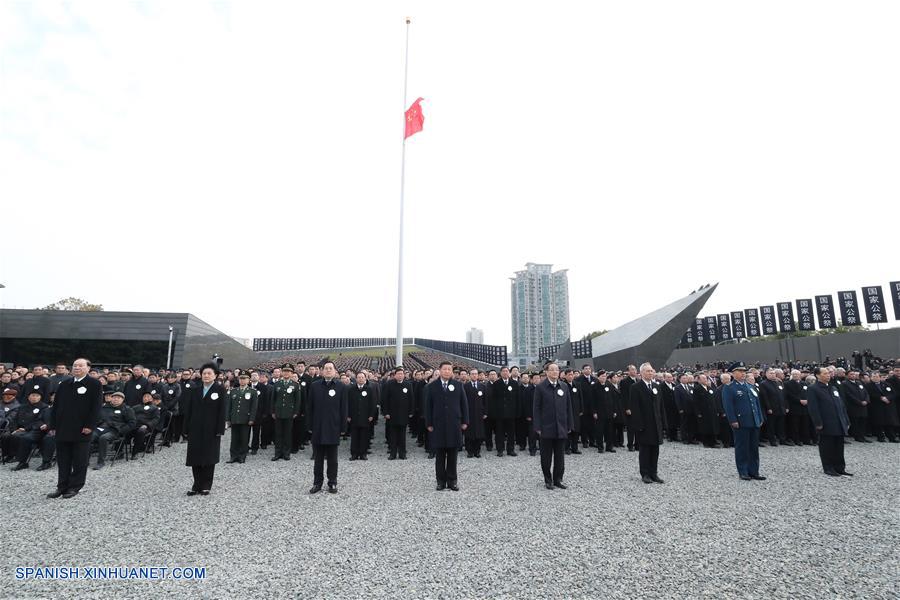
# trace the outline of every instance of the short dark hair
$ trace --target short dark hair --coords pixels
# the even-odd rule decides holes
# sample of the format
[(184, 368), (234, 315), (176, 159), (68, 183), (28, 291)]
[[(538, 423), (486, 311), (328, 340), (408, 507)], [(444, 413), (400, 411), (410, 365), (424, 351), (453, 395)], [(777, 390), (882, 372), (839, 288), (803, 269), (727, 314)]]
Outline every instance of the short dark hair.
[(327, 360), (323, 362), (321, 366), (323, 369), (326, 365), (330, 364), (334, 367), (336, 368), (334, 362), (330, 360)]
[(587, 364), (583, 364), (581, 368), (582, 370), (589, 367), (592, 367), (592, 365), (585, 363)]
[(452, 367), (452, 363), (448, 361), (442, 361), (439, 366), (438, 368), (440, 369), (444, 367), (443, 366), (447, 365)]
[(404, 372), (404, 368), (401, 366), (396, 366), (393, 372), (395, 374), (398, 372)]
[(819, 366), (815, 368), (815, 373), (817, 376), (821, 374), (823, 370), (828, 372), (828, 368), (824, 366)]
[(219, 376), (219, 371), (218, 367), (215, 363), (211, 362), (210, 362), (203, 364), (200, 369), (200, 371), (201, 375), (203, 371), (207, 369), (212, 369), (215, 375)]

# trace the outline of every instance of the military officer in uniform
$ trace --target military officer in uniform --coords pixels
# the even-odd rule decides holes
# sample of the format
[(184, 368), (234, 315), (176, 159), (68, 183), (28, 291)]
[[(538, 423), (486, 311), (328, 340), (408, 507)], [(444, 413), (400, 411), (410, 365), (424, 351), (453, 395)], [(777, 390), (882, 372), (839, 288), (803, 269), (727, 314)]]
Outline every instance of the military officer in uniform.
[(250, 428), (254, 424), (258, 408), (259, 397), (258, 392), (249, 385), (250, 377), (247, 372), (242, 372), (239, 376), (239, 387), (233, 389), (228, 392), (226, 410), (226, 426), (230, 426), (231, 430), (230, 458), (226, 463), (244, 463), (248, 452)]
[(292, 432), (294, 420), (298, 417), (301, 406), (301, 390), (299, 385), (290, 379), (293, 372), (292, 366), (287, 364), (281, 367), (282, 377), (275, 382), (272, 392), (272, 417), (274, 425), (274, 443), (275, 451), (271, 460), (276, 461), (280, 459), (287, 460), (291, 459)]
[(736, 466), (741, 480), (766, 480), (759, 473), (759, 438), (760, 428), (765, 421), (757, 390), (746, 382), (746, 368), (743, 362), (732, 363), (729, 369), (734, 381), (724, 387), (722, 393), (722, 404), (733, 433)]

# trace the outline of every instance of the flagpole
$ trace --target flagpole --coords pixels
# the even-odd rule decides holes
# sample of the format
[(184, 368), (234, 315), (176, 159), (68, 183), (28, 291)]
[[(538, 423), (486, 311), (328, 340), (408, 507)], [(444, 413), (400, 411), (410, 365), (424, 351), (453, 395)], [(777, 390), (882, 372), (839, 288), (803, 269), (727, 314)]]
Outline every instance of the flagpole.
[[(405, 179), (405, 152), (406, 136), (404, 135), (402, 145), (401, 158), (400, 214), (399, 219), (399, 247), (398, 270), (397, 315), (396, 350), (395, 362), (397, 366), (401, 366), (403, 357), (402, 309), (403, 297), (403, 252), (404, 230), (404, 201)], [(405, 134), (405, 117), (407, 97), (408, 54), (409, 44), (409, 30), (411, 19), (406, 17), (406, 30), (405, 53), (403, 91), (404, 134)]]

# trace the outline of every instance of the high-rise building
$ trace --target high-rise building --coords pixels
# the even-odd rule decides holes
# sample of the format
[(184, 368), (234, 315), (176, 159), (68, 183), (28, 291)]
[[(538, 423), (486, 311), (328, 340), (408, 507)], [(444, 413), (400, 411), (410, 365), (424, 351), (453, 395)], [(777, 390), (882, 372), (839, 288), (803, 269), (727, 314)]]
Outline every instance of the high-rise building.
[(472, 327), (469, 331), (466, 332), (466, 343), (483, 344), (483, 331), (480, 329)]
[(512, 354), (536, 360), (540, 347), (565, 342), (570, 336), (570, 325), (567, 270), (563, 269), (553, 272), (551, 264), (527, 263), (525, 270), (517, 271), (511, 281), (512, 335)]

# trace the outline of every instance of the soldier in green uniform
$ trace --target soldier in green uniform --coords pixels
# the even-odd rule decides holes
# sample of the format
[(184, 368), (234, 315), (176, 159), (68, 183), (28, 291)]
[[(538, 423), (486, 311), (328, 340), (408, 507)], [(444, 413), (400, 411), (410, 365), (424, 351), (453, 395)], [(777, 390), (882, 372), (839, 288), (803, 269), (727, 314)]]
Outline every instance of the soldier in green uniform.
[(239, 387), (230, 390), (227, 397), (226, 414), (226, 425), (230, 425), (231, 433), (230, 458), (226, 463), (244, 463), (248, 452), (250, 427), (254, 424), (254, 420), (257, 413), (258, 403), (258, 392), (249, 385), (250, 375), (246, 372), (242, 372), (239, 376)]
[(301, 406), (301, 389), (299, 384), (291, 379), (293, 369), (292, 365), (287, 364), (282, 367), (282, 377), (274, 384), (272, 407), (272, 417), (274, 424), (274, 438), (275, 454), (271, 460), (275, 461), (281, 459), (290, 461), (291, 455), (293, 421), (298, 417)]

